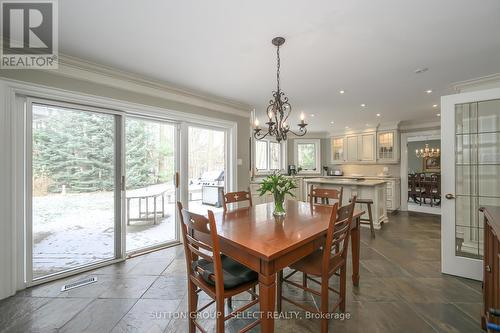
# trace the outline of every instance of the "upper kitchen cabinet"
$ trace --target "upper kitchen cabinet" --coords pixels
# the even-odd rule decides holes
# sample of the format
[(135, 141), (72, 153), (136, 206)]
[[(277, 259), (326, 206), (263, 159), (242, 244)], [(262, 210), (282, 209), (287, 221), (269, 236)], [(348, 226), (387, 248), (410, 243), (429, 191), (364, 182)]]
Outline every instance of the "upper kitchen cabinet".
[(386, 131), (381, 131), (377, 133), (377, 158), (378, 162), (383, 163), (398, 163), (399, 159), (398, 130), (388, 130)]
[(392, 127), (384, 127), (382, 130), (378, 127), (368, 131), (362, 130), (358, 132), (350, 132), (343, 135), (333, 136), (331, 139), (331, 164), (374, 164), (378, 163), (382, 164), (395, 163), (399, 163), (399, 141), (398, 130)]
[(334, 164), (341, 163), (345, 162), (346, 157), (345, 154), (345, 148), (344, 146), (345, 138), (344, 136), (340, 136), (338, 137), (332, 137), (331, 140), (331, 163)]

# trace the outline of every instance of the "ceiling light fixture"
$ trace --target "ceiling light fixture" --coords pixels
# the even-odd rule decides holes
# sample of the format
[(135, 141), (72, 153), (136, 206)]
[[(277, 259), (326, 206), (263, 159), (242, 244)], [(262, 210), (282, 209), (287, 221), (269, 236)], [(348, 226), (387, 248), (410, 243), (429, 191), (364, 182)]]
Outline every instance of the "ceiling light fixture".
[(416, 152), (416, 157), (420, 158), (439, 157), (440, 155), (440, 149), (438, 148), (429, 148), (429, 144), (425, 144), (425, 148), (417, 149), (416, 148), (415, 154)]
[(334, 121), (331, 121), (330, 124), (334, 124)]
[(364, 108), (365, 106), (366, 108), (366, 104), (362, 103), (364, 104), (359, 105)]
[(339, 92), (340, 94), (344, 94), (346, 92), (344, 90), (340, 90)]
[(313, 113), (310, 114), (311, 117), (315, 117), (315, 114)]
[(377, 113), (376, 116), (379, 117), (382, 115), (379, 113)]
[(433, 90), (429, 89), (425, 91), (427, 94), (431, 94), (433, 92), (431, 91)]
[(437, 113), (436, 116), (439, 117), (442, 115), (439, 113)]
[(438, 104), (434, 104), (433, 107), (433, 108), (437, 108), (438, 106)]
[(301, 120), (298, 126), (298, 133), (293, 132), (290, 127), (286, 122), (290, 115), (292, 108), (284, 92), (281, 91), (280, 82), (280, 47), (285, 43), (285, 38), (281, 37), (276, 37), (272, 39), (272, 44), (277, 47), (277, 69), (276, 73), (277, 83), (277, 89), (272, 94), (273, 98), (269, 102), (267, 109), (268, 122), (266, 122), (267, 130), (264, 134), (259, 126), (258, 119), (255, 119), (254, 138), (258, 140), (261, 140), (269, 135), (274, 136), (278, 142), (287, 140), (288, 133), (291, 133), (297, 136), (304, 136), (307, 131), (306, 127), (307, 125), (304, 120), (304, 115), (301, 113)]

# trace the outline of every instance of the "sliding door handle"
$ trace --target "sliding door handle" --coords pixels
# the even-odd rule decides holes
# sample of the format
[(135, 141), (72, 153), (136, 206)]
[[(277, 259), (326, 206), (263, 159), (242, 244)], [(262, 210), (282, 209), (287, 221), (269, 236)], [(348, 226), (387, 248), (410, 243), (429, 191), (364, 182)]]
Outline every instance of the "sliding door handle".
[(174, 186), (175, 188), (179, 188), (179, 172), (175, 172), (174, 175)]
[(455, 195), (450, 193), (449, 193), (445, 195), (445, 198), (449, 200), (454, 199), (455, 199)]

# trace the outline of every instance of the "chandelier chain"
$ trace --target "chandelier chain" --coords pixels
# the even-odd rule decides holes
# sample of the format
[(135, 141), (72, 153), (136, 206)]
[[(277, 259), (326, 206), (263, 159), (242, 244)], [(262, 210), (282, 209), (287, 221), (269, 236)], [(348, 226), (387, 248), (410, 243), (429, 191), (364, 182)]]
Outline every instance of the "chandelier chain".
[(278, 44), (277, 49), (277, 91), (279, 95), (280, 89), (280, 47)]

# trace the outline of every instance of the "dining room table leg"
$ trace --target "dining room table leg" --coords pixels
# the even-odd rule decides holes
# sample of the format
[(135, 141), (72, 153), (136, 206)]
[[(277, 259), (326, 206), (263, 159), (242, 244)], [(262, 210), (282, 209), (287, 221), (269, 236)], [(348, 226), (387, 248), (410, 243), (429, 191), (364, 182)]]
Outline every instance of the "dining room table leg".
[(261, 333), (274, 333), (274, 317), (275, 311), (276, 289), (276, 273), (268, 274), (259, 273), (259, 296), (261, 316)]
[(360, 217), (356, 217), (356, 226), (351, 231), (351, 236), (352, 258), (352, 282), (354, 286), (359, 286), (359, 271), (360, 249)]

